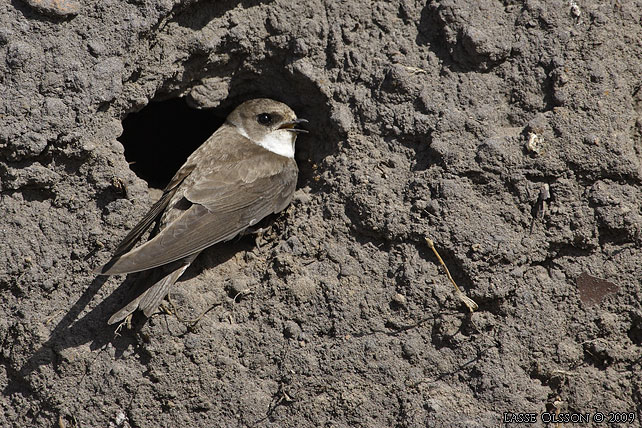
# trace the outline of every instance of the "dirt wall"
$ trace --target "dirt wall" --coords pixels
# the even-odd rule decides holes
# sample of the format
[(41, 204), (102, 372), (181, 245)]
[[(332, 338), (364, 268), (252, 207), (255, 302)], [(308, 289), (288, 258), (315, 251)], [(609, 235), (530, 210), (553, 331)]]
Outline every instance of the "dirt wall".
[[(540, 426), (544, 413), (633, 412), (639, 424), (641, 403), (642, 291), (642, 170), (642, 3), (638, 1), (325, 1), (136, 1), (13, 0), (0, 7), (0, 426), (128, 427), (203, 426), (345, 427), (500, 426), (508, 413), (535, 413)], [(247, 98), (270, 97), (287, 103), (309, 122), (309, 132), (296, 143), (300, 177), (294, 201), (264, 233), (217, 246), (203, 253), (172, 293), (165, 311), (118, 333), (105, 322), (122, 303), (132, 279), (96, 277), (92, 273), (158, 196), (132, 169), (119, 139), (124, 118), (151, 103), (179, 97), (195, 108), (210, 109), (216, 122)], [(480, 307), (471, 315), (459, 301), (424, 238), (432, 238), (458, 284)], [(187, 134), (199, 125), (177, 118), (173, 125)], [(152, 160), (156, 154), (154, 141), (143, 141)]]

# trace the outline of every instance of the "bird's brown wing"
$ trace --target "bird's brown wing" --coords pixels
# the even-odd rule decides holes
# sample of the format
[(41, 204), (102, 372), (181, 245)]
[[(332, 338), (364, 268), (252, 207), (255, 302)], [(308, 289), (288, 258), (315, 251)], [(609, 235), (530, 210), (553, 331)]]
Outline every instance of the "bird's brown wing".
[(158, 220), (167, 207), (183, 180), (191, 173), (194, 168), (194, 164), (186, 164), (178, 171), (165, 189), (163, 194), (159, 200), (155, 203), (145, 215), (123, 239), (116, 249), (109, 263), (96, 269), (94, 273), (100, 273), (102, 269), (124, 254), (131, 250), (142, 236), (156, 220)]
[(118, 257), (128, 252), (155, 221), (156, 221), (166, 208), (169, 202), (176, 192), (176, 188), (175, 188), (165, 192), (159, 200), (155, 203), (141, 220), (125, 237), (114, 252), (113, 258)]
[(297, 173), (296, 163), (292, 160), (275, 155), (263, 149), (255, 153), (233, 162), (217, 166), (214, 170), (197, 178), (184, 193), (185, 198), (194, 204), (175, 220), (167, 225), (158, 235), (144, 244), (104, 266), (99, 273), (108, 275), (141, 271), (163, 265), (200, 251), (214, 244), (231, 239), (239, 233), (268, 215), (282, 210), (289, 202), (295, 189)]

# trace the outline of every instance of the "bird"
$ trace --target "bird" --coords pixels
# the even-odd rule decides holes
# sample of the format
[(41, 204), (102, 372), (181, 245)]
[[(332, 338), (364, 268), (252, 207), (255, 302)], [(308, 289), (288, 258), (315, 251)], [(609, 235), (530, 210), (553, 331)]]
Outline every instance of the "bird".
[[(126, 274), (143, 271), (155, 271), (154, 280), (146, 284), (139, 284), (132, 289), (132, 300), (109, 318), (108, 325), (130, 319), (136, 310), (140, 310), (148, 318), (154, 313), (173, 285), (202, 251), (215, 244), (229, 240), (246, 231), (267, 216), (280, 212), (291, 202), (297, 184), (298, 168), (294, 157), (296, 136), (307, 131), (296, 126), (309, 121), (297, 117), (289, 105), (267, 98), (259, 98), (243, 102), (230, 113), (223, 124), (199, 147), (190, 155), (165, 188), (161, 197), (125, 237), (115, 250), (110, 260), (93, 271), (100, 275)], [(155, 222), (149, 241), (137, 246), (138, 242)]]

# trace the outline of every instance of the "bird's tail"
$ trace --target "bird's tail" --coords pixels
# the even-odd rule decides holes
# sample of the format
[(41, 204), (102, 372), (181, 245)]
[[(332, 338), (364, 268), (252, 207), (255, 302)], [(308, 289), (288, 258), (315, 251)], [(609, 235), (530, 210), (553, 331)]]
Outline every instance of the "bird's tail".
[(186, 270), (198, 254), (194, 254), (178, 261), (171, 265), (174, 269), (170, 271), (148, 288), (139, 294), (124, 307), (109, 318), (108, 324), (114, 324), (123, 320), (139, 308), (147, 318), (154, 312), (169, 292), (172, 286)]

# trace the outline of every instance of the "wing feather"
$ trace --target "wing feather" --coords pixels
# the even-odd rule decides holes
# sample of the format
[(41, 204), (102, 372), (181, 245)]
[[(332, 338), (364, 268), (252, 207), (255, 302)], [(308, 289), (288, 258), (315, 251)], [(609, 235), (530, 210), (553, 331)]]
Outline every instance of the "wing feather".
[(282, 169), (273, 175), (260, 177), (251, 182), (246, 182), (219, 174), (214, 173), (201, 180), (185, 192), (185, 197), (194, 204), (177, 218), (166, 226), (158, 235), (139, 247), (121, 256), (112, 263), (104, 266), (100, 273), (108, 275), (141, 271), (160, 266), (201, 251), (214, 244), (231, 239), (239, 233), (269, 215), (282, 210), (289, 202), (295, 189), (297, 172), (296, 163), (282, 165)]
[(165, 192), (159, 200), (155, 203), (141, 220), (125, 237), (114, 252), (113, 258), (119, 256), (129, 251), (149, 228), (155, 220), (157, 220), (162, 213), (166, 208), (169, 202), (176, 192), (175, 188), (166, 192)]

